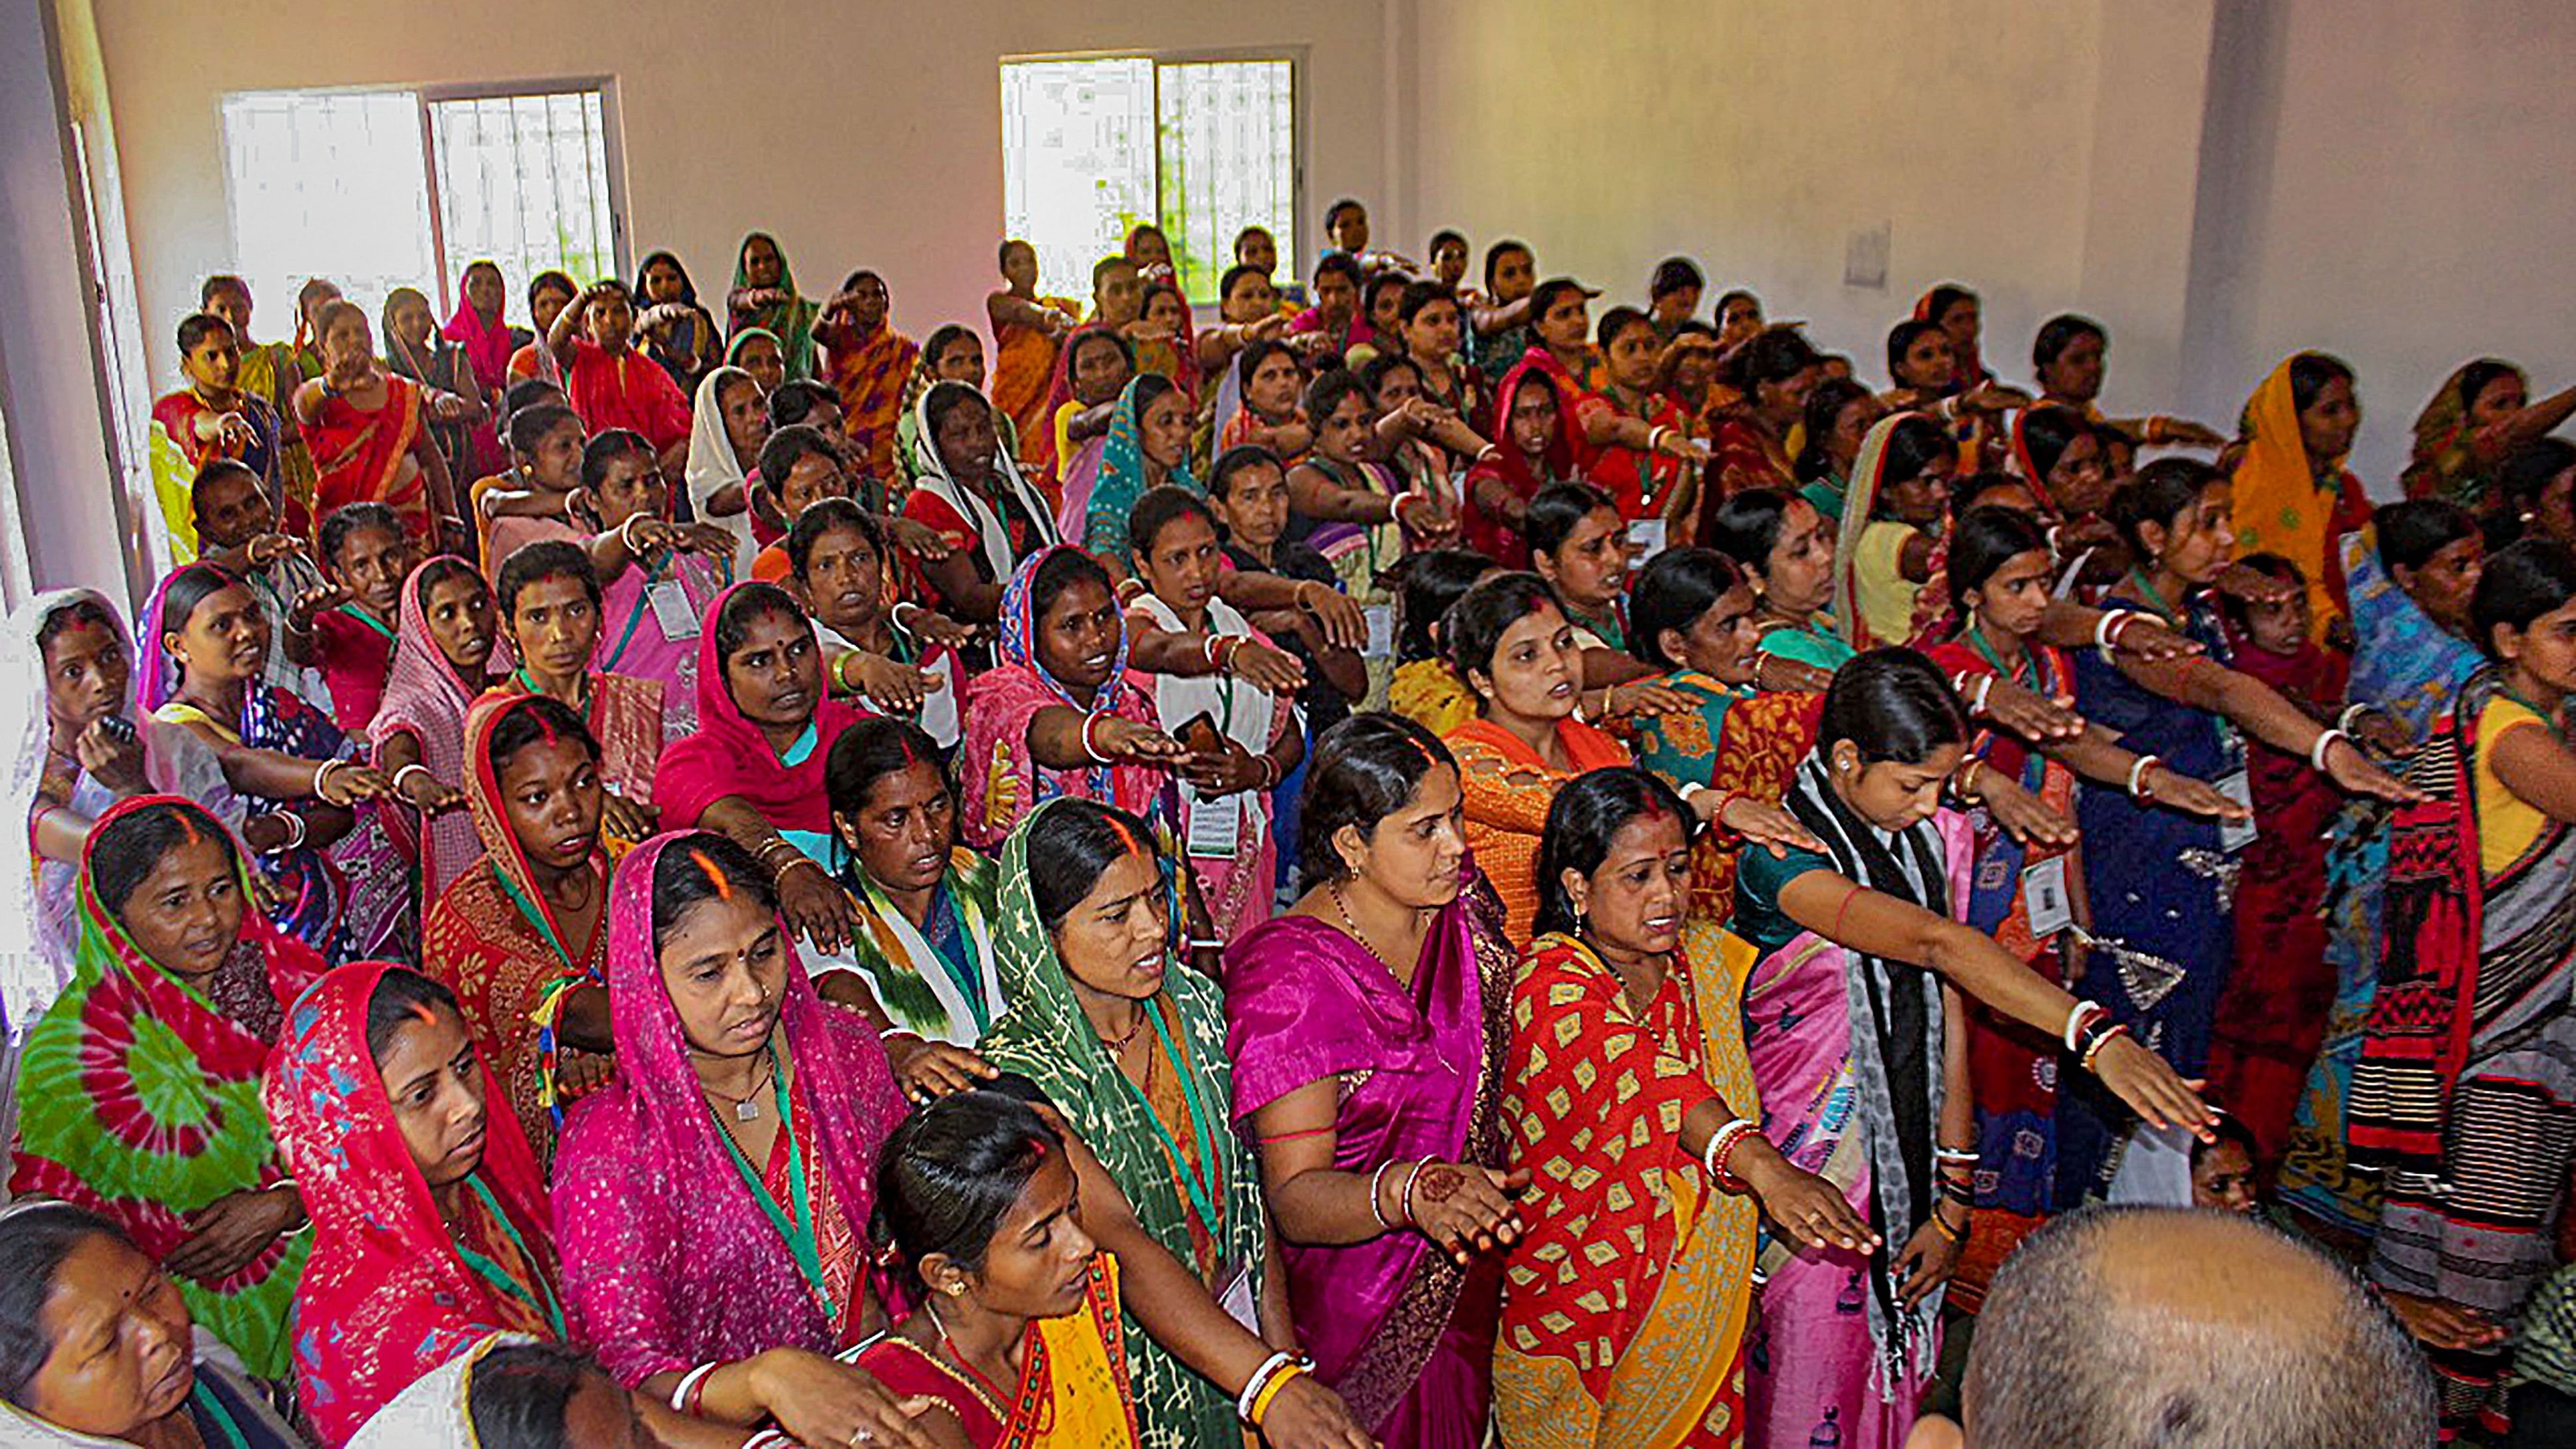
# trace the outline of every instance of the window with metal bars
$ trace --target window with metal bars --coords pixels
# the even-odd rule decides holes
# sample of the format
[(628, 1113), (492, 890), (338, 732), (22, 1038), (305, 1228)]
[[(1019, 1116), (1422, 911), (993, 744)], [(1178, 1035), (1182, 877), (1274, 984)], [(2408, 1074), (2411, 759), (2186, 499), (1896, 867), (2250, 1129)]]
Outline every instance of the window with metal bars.
[(560, 268), (584, 283), (622, 269), (624, 207), (617, 180), (614, 94), (607, 81), (567, 81), (497, 90), (271, 91), (227, 94), (222, 110), (235, 269), (249, 281), (273, 336), (290, 331), (292, 298), (308, 277), (325, 276), (374, 317), (391, 289), (410, 285), (430, 294), (440, 316), (453, 307), (466, 264), (489, 257), (511, 282), (509, 320), (525, 325), (523, 288), (535, 272)]
[(1293, 271), (1301, 178), (1295, 58), (1131, 56), (1014, 58), (1001, 63), (1006, 230), (1037, 249), (1042, 292), (1087, 298), (1093, 264), (1122, 251), (1127, 233), (1144, 221), (1161, 225), (1186, 294), (1194, 304), (1213, 304), (1237, 234), (1248, 225), (1271, 231), (1282, 259)]

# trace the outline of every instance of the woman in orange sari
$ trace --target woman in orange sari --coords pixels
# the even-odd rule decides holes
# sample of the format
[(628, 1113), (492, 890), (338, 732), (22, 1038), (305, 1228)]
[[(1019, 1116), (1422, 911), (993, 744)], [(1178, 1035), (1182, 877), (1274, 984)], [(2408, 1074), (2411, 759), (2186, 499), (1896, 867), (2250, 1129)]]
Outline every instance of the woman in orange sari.
[(298, 387), (293, 400), (293, 414), (313, 457), (317, 473), (315, 513), (325, 517), (348, 503), (378, 502), (393, 508), (415, 540), (470, 548), (456, 504), (452, 481), (426, 424), (461, 420), (470, 409), (464, 400), (391, 373), (376, 362), (372, 333), (362, 308), (337, 299), (322, 306), (316, 320), (325, 367), (323, 375)]
[(1012, 239), (1001, 244), (998, 266), (1008, 285), (986, 297), (986, 309), (995, 342), (995, 363), (989, 392), (996, 409), (1011, 420), (1023, 442), (1024, 460), (1044, 471), (1042, 453), (1051, 459), (1053, 440), (1045, 409), (1057, 354), (1064, 338), (1080, 320), (1080, 303), (1069, 298), (1042, 296), (1037, 292), (1038, 262), (1034, 248), (1027, 241)]
[(852, 274), (822, 311), (813, 334), (824, 350), (827, 377), (841, 399), (844, 429), (881, 489), (897, 476), (896, 442), (905, 386), (919, 359), (919, 345), (890, 326), (890, 290), (877, 272), (863, 270)]

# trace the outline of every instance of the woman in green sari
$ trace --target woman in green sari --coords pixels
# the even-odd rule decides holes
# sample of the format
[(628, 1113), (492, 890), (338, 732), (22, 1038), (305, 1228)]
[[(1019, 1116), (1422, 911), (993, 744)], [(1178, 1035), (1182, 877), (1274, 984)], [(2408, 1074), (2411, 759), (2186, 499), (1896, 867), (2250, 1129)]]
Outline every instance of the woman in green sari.
[(1033, 1085), (1070, 1131), (1083, 1228), (1120, 1260), (1142, 1442), (1150, 1449), (1240, 1449), (1249, 1423), (1273, 1449), (1360, 1449), (1372, 1442), (1296, 1356), (1287, 1295), (1252, 1149), (1231, 1127), (1232, 1079), (1220, 989), (1175, 962), (1170, 864), (1132, 814), (1066, 797), (1036, 809), (1004, 843), (995, 943), (1002, 992), (1010, 1007), (980, 1044), (990, 1064)]
[(774, 238), (764, 231), (747, 234), (740, 248), (728, 298), (728, 339), (752, 329), (766, 330), (777, 339), (782, 352), (787, 380), (815, 377), (814, 330), (821, 305), (800, 295), (782, 249)]

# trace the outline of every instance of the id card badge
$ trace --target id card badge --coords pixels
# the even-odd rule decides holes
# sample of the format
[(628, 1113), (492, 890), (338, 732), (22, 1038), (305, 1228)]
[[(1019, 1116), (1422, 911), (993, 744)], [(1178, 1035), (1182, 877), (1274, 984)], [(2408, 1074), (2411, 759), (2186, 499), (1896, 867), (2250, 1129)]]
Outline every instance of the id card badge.
[(666, 579), (651, 586), (647, 593), (648, 603), (664, 636), (671, 640), (692, 639), (697, 637), (701, 627), (698, 612), (680, 583), (675, 579)]
[(2022, 887), (2029, 929), (2035, 939), (2046, 940), (2074, 923), (2067, 879), (2067, 857), (2061, 855), (2032, 864), (2022, 871)]
[(1364, 608), (1366, 638), (1362, 654), (1364, 659), (1378, 660), (1392, 658), (1394, 652), (1395, 610), (1392, 605), (1369, 605)]
[(2255, 840), (2260, 829), (2251, 816), (2252, 802), (2249, 773), (2240, 769), (2215, 783), (2220, 794), (2249, 811), (2248, 817), (2242, 821), (2220, 820), (2219, 825), (2219, 838), (2222, 851), (2236, 853)]
[(1641, 565), (1666, 550), (1668, 538), (1668, 521), (1660, 516), (1630, 522), (1627, 527), (1627, 541), (1635, 553), (1635, 562)]
[(1232, 795), (1210, 799), (1197, 797), (1194, 792), (1189, 802), (1185, 846), (1188, 856), (1204, 859), (1230, 859), (1239, 854), (1243, 811), (1241, 803)]
[(1257, 1308), (1250, 1279), (1248, 1265), (1238, 1265), (1234, 1269), (1219, 1299), (1222, 1309), (1248, 1332), (1258, 1335)]

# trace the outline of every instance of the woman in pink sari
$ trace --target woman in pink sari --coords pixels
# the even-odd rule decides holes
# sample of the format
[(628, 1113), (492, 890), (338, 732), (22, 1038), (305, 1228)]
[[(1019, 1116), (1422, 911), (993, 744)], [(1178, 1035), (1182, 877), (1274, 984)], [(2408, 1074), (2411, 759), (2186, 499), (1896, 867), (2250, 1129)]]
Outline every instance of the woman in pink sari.
[(624, 858), (611, 884), (608, 970), (618, 1077), (571, 1110), (556, 1159), (552, 1199), (569, 1336), (624, 1386), (710, 1420), (745, 1428), (768, 1419), (804, 1444), (928, 1447), (931, 1443), (873, 1375), (833, 1360), (886, 1325), (871, 1279), (868, 1239), (877, 1157), (904, 1108), (873, 1030), (857, 1015), (829, 1010), (814, 993), (781, 921), (767, 871), (727, 838), (703, 832), (659, 835)]
[(1411, 721), (1373, 713), (1344, 721), (1318, 742), (1302, 825), (1305, 876), (1320, 883), (1284, 916), (1244, 935), (1225, 954), (1227, 1040), (1234, 1067), (1234, 1115), (1261, 1150), (1265, 1190), (1279, 1230), (1297, 1333), (1322, 1379), (1390, 1449), (1475, 1449), (1487, 1436), (1502, 1249), (1519, 1235), (1506, 1181), (1499, 1109), (1514, 953), (1502, 934), (1500, 908), (1469, 861), (1454, 815), (1461, 799), (1456, 767), (1437, 739)]
[[(473, 382), (493, 417), (502, 415), (504, 396), (509, 383), (508, 363), (515, 350), (533, 341), (534, 333), (506, 324), (506, 283), (496, 263), (481, 259), (466, 266), (457, 305), (440, 334), (462, 348)], [(506, 471), (510, 460), (497, 431), (479, 428), (473, 432), (470, 457), (474, 470), (468, 478), (486, 477)]]
[(670, 521), (671, 488), (647, 439), (630, 431), (614, 431), (595, 438), (585, 447), (581, 487), (574, 496), (575, 513), (598, 527), (585, 544), (602, 588), (600, 643), (592, 661), (596, 670), (660, 683), (664, 738), (676, 741), (697, 730), (697, 643), (716, 599), (731, 582), (736, 537), (712, 522), (679, 525)]
[(514, 663), (500, 638), (491, 588), (468, 562), (451, 555), (441, 555), (416, 566), (402, 587), (395, 646), (384, 698), (368, 729), (375, 765), (396, 782), (395, 791), (411, 809), (388, 812), (384, 818), (397, 844), (417, 860), (421, 910), (484, 854), (460, 787), (467, 774), (463, 743), (465, 715), (472, 702)]

